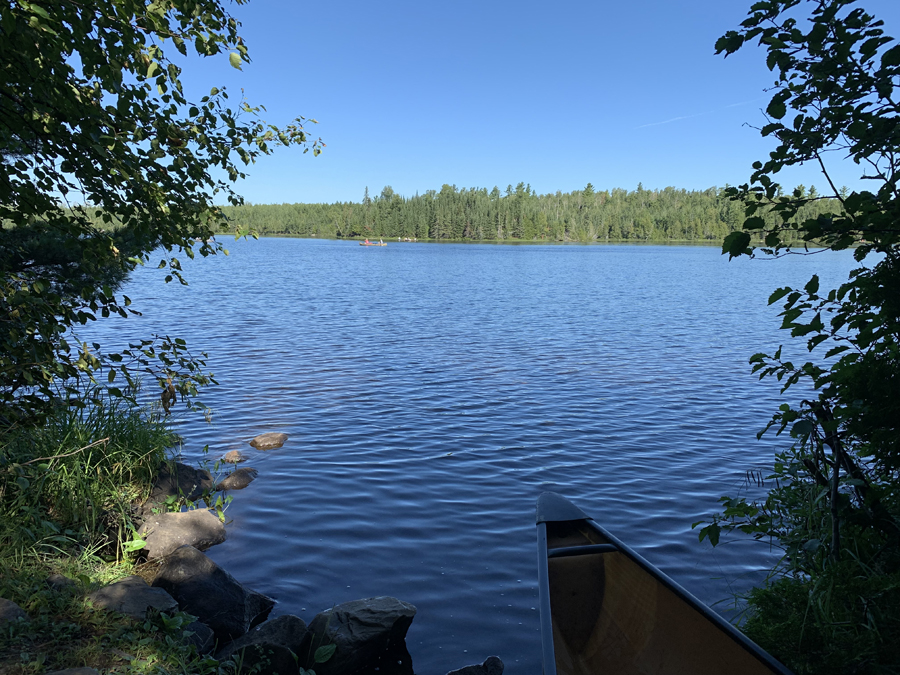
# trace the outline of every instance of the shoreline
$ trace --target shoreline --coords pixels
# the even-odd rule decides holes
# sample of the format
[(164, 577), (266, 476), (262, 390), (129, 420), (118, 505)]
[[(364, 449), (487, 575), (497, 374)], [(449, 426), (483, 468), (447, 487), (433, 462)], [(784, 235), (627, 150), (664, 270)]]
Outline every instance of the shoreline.
[[(406, 647), (406, 636), (417, 608), (397, 598), (383, 596), (344, 602), (318, 613), (309, 623), (291, 613), (269, 617), (278, 601), (246, 587), (202, 553), (227, 539), (224, 512), (233, 497), (228, 493), (248, 487), (259, 471), (237, 466), (250, 458), (235, 449), (198, 469), (178, 461), (181, 456), (168, 450), (161, 464), (141, 482), (138, 500), (130, 502), (127, 531), (107, 540), (106, 550), (116, 546), (121, 554), (114, 559), (97, 551), (55, 549), (53, 553), (6, 566), (0, 581), (0, 675), (24, 675), (51, 670), (53, 675), (88, 675), (155, 672), (204, 675), (251, 671), (263, 675), (310, 675), (314, 670), (322, 675), (343, 675), (379, 669), (387, 675), (413, 675), (412, 659)], [(288, 439), (287, 433), (266, 432), (248, 442), (258, 452), (280, 449)], [(503, 665), (497, 656), (487, 656), (494, 675), (502, 675)], [(150, 455), (159, 452), (159, 447), (146, 449)], [(462, 666), (465, 672), (481, 664)]]

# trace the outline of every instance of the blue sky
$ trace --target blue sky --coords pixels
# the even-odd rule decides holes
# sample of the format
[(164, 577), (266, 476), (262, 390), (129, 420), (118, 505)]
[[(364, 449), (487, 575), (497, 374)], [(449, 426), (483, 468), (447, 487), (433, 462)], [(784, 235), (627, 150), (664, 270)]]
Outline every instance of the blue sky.
[[(253, 60), (239, 72), (230, 67), (226, 55), (189, 65), (183, 80), (194, 91), (224, 84), (235, 97), (242, 87), (250, 103), (266, 105), (265, 120), (283, 125), (299, 114), (320, 121), (310, 128), (329, 146), (320, 157), (285, 148), (255, 164), (237, 190), (254, 203), (360, 201), (366, 186), (375, 195), (386, 185), (407, 196), (446, 184), (488, 188), (525, 182), (541, 193), (579, 189), (589, 181), (598, 189), (674, 186), (693, 190), (747, 181), (753, 160), (762, 159), (775, 146), (748, 125), (761, 126), (768, 97), (763, 89), (773, 83), (762, 48), (747, 48), (727, 59), (714, 55), (715, 39), (745, 19), (751, 0), (632, 0), (628, 2), (561, 0), (555, 3), (498, 0), (440, 3), (405, 0), (305, 2), (290, 0), (257, 0), (233, 8)], [(865, 0), (860, 4), (886, 22), (889, 35), (898, 36), (900, 4), (893, 0)], [(783, 173), (782, 184), (826, 185), (816, 167)], [(859, 166), (838, 162), (831, 168), (838, 184), (858, 187)]]

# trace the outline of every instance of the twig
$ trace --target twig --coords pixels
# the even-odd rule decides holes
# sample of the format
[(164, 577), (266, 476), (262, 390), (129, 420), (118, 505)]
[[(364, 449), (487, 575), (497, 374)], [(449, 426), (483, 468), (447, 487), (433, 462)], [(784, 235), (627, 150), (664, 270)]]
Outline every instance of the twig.
[(110, 440), (109, 436), (69, 453), (48, 457), (35, 458), (18, 466), (24, 466), (35, 462), (51, 460), (71, 456), (102, 443), (106, 443)]

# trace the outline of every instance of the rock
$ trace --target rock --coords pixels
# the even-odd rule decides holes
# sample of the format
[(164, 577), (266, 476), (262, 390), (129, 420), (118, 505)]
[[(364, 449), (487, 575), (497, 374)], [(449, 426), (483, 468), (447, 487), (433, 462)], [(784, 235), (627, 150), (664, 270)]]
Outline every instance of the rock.
[(310, 651), (311, 635), (302, 619), (292, 615), (284, 615), (263, 623), (217, 652), (215, 658), (221, 662), (236, 655), (241, 662), (243, 669), (249, 669), (259, 664), (261, 675), (296, 675), (298, 671), (298, 657), (303, 662)]
[(52, 590), (61, 592), (67, 590), (72, 589), (76, 586), (76, 582), (73, 580), (60, 574), (52, 574), (47, 578), (46, 583)]
[(216, 484), (214, 489), (218, 491), (229, 490), (238, 490), (246, 487), (258, 476), (258, 469), (247, 467), (238, 469), (234, 471)]
[(182, 498), (191, 501), (195, 501), (213, 488), (213, 479), (208, 471), (194, 468), (178, 462), (164, 462), (160, 466), (154, 485), (146, 502), (133, 509), (133, 518), (137, 525), (153, 516), (155, 511), (161, 513), (168, 511), (167, 501), (174, 500), (176, 504), (180, 504)]
[(138, 620), (145, 618), (148, 609), (152, 608), (162, 612), (177, 610), (177, 602), (170, 594), (163, 589), (150, 587), (140, 576), (130, 576), (90, 593), (87, 597), (96, 607), (124, 614)]
[(246, 460), (243, 454), (238, 450), (232, 450), (227, 453), (222, 457), (221, 461), (234, 464), (240, 463)]
[(188, 500), (193, 501), (199, 499), (204, 492), (212, 489), (213, 483), (211, 476), (208, 471), (194, 468), (178, 462), (162, 463), (148, 501), (153, 504), (164, 503), (169, 496), (182, 497)]
[(288, 440), (288, 435), (283, 433), (273, 432), (268, 432), (257, 436), (248, 443), (253, 447), (260, 450), (267, 450), (282, 447), (284, 443)]
[(184, 627), (183, 640), (184, 643), (195, 647), (198, 654), (208, 654), (212, 652), (215, 646), (215, 637), (212, 629), (205, 624), (199, 621), (195, 621)]
[(415, 606), (392, 597), (382, 596), (343, 603), (317, 615), (309, 625), (314, 645), (337, 645), (334, 654), (326, 663), (314, 665), (317, 675), (339, 675), (370, 667), (384, 652), (395, 648), (404, 642), (407, 631), (416, 613)]
[(89, 667), (78, 667), (76, 668), (70, 668), (46, 673), (46, 675), (99, 675), (99, 671)]
[(21, 619), (27, 619), (27, 614), (15, 603), (9, 600), (0, 597), (0, 624)]
[(227, 535), (224, 525), (217, 516), (204, 508), (182, 512), (171, 512), (149, 515), (138, 531), (138, 535), (146, 541), (145, 549), (148, 559), (163, 558), (182, 545), (189, 545), (199, 550), (205, 550), (226, 540)]
[(253, 626), (264, 621), (274, 604), (274, 600), (264, 595), (246, 589), (227, 572), (193, 546), (181, 546), (164, 559), (153, 586), (167, 591), (176, 599), (180, 609), (195, 616), (213, 630), (216, 638), (222, 644), (234, 640), (243, 635)]
[(504, 669), (504, 665), (500, 658), (495, 656), (489, 656), (482, 664), (471, 665), (455, 670), (448, 672), (447, 675), (502, 675)]

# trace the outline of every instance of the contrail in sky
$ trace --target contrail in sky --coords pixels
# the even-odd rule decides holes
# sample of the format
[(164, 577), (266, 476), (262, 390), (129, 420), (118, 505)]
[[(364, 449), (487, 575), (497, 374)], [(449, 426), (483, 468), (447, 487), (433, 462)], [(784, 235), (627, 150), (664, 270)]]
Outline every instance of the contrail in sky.
[(689, 119), (718, 112), (726, 109), (741, 106), (761, 100), (761, 98), (757, 98), (751, 100), (727, 105), (722, 107), (695, 114), (676, 117), (663, 121), (645, 124), (636, 127), (633, 129), (638, 129), (662, 125), (682, 120)]

